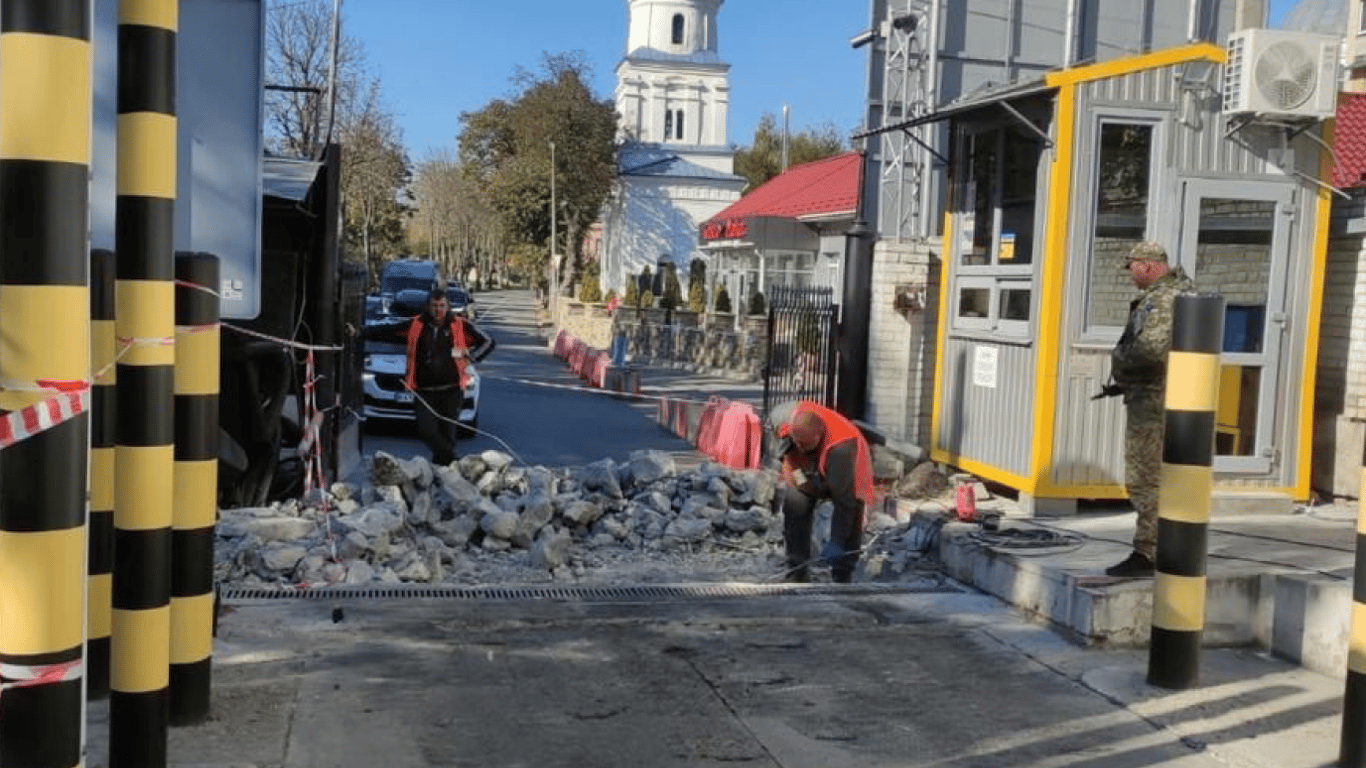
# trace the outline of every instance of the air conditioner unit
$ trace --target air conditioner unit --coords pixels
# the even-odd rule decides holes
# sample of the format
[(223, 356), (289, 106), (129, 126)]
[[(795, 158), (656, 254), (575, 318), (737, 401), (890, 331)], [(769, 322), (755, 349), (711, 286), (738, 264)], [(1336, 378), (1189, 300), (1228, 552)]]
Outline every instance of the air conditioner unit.
[(1222, 109), (1226, 113), (1252, 113), (1264, 117), (1325, 119), (1334, 116), (1337, 98), (1340, 37), (1292, 31), (1251, 28), (1232, 33), (1229, 38), (1224, 73)]

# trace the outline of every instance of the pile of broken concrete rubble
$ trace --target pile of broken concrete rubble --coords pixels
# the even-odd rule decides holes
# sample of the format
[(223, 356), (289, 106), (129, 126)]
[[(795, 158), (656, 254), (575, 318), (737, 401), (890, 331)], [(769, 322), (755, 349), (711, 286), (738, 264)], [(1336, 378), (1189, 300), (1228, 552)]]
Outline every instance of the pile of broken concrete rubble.
[[(766, 579), (782, 573), (782, 520), (772, 510), (775, 476), (760, 470), (735, 470), (706, 461), (694, 471), (680, 473), (670, 453), (635, 451), (624, 464), (607, 459), (585, 466), (559, 469), (517, 466), (507, 453), (488, 451), (439, 467), (421, 458), (400, 460), (380, 451), (371, 460), (369, 485), (359, 487), (338, 483), (305, 499), (266, 507), (222, 510), (217, 530), (216, 578), (222, 584), (297, 586), (380, 583), (507, 583), (539, 580), (576, 581), (633, 563), (638, 567), (622, 578), (639, 578), (641, 566), (655, 570), (654, 580), (692, 576), (708, 570), (712, 577)], [(897, 505), (888, 505), (869, 520), (875, 546), (866, 547), (861, 576), (866, 579), (891, 578), (913, 567), (930, 546), (923, 531), (894, 516)], [(830, 510), (818, 508), (817, 531)]]

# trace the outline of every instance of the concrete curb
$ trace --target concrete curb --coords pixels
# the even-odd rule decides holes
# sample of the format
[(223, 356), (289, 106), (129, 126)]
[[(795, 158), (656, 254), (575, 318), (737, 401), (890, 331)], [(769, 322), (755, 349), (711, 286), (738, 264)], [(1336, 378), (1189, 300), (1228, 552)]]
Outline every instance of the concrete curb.
[[(943, 522), (946, 515), (916, 510), (910, 517), (913, 528), (940, 527), (936, 552), (950, 577), (993, 596), (1046, 623), (1078, 643), (1105, 648), (1146, 648), (1151, 629), (1152, 580), (1110, 578), (1080, 559), (1071, 568), (1052, 557), (1034, 557), (983, 543), (977, 523)], [(1324, 574), (1289, 569), (1271, 570), (1251, 564), (1213, 567), (1207, 576), (1205, 647), (1252, 646), (1320, 673), (1337, 677), (1345, 675), (1351, 598), (1350, 569)]]

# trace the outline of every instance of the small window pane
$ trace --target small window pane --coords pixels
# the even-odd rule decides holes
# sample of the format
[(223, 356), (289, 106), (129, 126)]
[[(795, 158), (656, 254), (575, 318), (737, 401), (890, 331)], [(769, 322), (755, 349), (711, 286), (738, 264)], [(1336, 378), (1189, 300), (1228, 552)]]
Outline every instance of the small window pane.
[(673, 110), (666, 110), (664, 117), (664, 136), (665, 140), (672, 138), (673, 130)]
[(998, 316), (1001, 320), (1020, 321), (1026, 322), (1030, 319), (1031, 289), (1020, 287), (1002, 287), (1000, 291), (999, 310)]
[(1037, 169), (1042, 147), (1038, 141), (1009, 131), (1005, 137), (1005, 150), (1003, 156), (1000, 245), (998, 251), (998, 263), (1002, 265), (1026, 265), (1032, 263), (1036, 196), (1037, 192)]
[(958, 316), (962, 318), (988, 318), (990, 309), (990, 288), (982, 287), (974, 287), (970, 288), (959, 288)]
[(675, 14), (672, 20), (672, 29), (671, 42), (675, 45), (683, 45), (684, 19), (681, 14)]
[(997, 152), (998, 133), (994, 131), (971, 136), (968, 140), (971, 148), (969, 153), (964, 222), (964, 250), (962, 264), (967, 265), (989, 265), (991, 261), (995, 224), (995, 193), (998, 161)]
[(1123, 326), (1127, 321), (1129, 301), (1137, 294), (1125, 265), (1128, 252), (1134, 244), (1144, 239), (1148, 222), (1149, 190), (1154, 132), (1152, 125), (1114, 123), (1105, 123), (1100, 127), (1092, 256), (1087, 315), (1088, 326)]
[(682, 110), (677, 110), (675, 122), (676, 138), (680, 140), (684, 139), (684, 125), (683, 116), (684, 114)]

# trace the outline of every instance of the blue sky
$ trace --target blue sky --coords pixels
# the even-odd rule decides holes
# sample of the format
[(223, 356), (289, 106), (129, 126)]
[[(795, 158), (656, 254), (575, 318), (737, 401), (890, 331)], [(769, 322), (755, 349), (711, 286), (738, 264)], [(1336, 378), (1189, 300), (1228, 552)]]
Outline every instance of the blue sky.
[[(627, 0), (344, 0), (346, 32), (363, 43), (370, 68), (382, 78), (386, 102), (397, 113), (412, 159), (421, 160), (432, 147), (454, 146), (460, 112), (480, 110), (489, 100), (511, 94), (510, 78), (517, 66), (537, 69), (543, 52), (584, 51), (593, 68), (593, 88), (600, 97), (610, 98), (615, 84), (615, 68), (625, 53)], [(719, 53), (731, 67), (730, 143), (748, 144), (763, 111), (780, 116), (784, 103), (790, 106), (790, 125), (795, 130), (832, 123), (846, 135), (860, 125), (867, 49), (852, 49), (848, 40), (867, 27), (868, 0), (725, 0), (719, 16)]]
[[(412, 159), (420, 160), (437, 147), (454, 147), (460, 112), (478, 110), (493, 98), (511, 95), (510, 79), (517, 65), (537, 69), (542, 52), (584, 51), (593, 68), (593, 88), (600, 97), (610, 98), (615, 82), (614, 70), (625, 52), (627, 1), (617, 0), (346, 0), (343, 7), (347, 34), (363, 42), (370, 67), (382, 80), (386, 101), (397, 114)], [(749, 144), (761, 114), (768, 111), (779, 117), (784, 103), (790, 107), (790, 125), (795, 131), (832, 124), (845, 135), (860, 127), (867, 49), (852, 49), (848, 40), (868, 26), (869, 0), (726, 0), (719, 15), (720, 56), (730, 64), (731, 105), (728, 132), (731, 143)], [(1273, 26), (1293, 5), (1295, 0), (1271, 0), (1270, 22)]]

